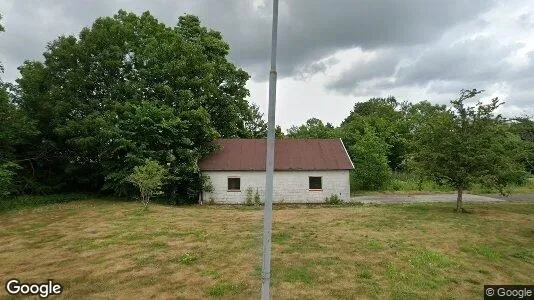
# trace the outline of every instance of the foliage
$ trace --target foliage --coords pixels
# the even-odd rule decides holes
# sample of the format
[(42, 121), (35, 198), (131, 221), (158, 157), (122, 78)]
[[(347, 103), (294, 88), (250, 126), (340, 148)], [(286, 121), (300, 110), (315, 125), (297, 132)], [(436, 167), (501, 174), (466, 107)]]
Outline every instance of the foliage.
[(13, 162), (7, 162), (5, 163), (0, 163), (0, 198), (5, 197), (13, 193), (15, 189), (15, 182), (16, 170), (21, 168)]
[(501, 116), (493, 114), (501, 104), (496, 97), (488, 104), (477, 103), (475, 107), (467, 106), (465, 102), (483, 92), (473, 88), (473, 90), (461, 90), (459, 99), (451, 101), (452, 109), (435, 114), (417, 130), (415, 145), (417, 151), (413, 153), (413, 166), (422, 174), (440, 183), (446, 184), (458, 191), (457, 211), (463, 211), (462, 192), (467, 189), (475, 182), (483, 182), (487, 185), (496, 186), (502, 191), (507, 184), (520, 181), (524, 176), (523, 167), (518, 161), (522, 154), (519, 136), (510, 133), (505, 125)]
[(167, 176), (167, 170), (156, 161), (150, 160), (143, 165), (135, 167), (133, 172), (128, 178), (128, 180), (136, 185), (139, 189), (141, 202), (143, 203), (146, 208), (152, 196), (157, 195), (162, 193), (161, 188)]
[(253, 200), (254, 195), (254, 191), (252, 187), (247, 187), (245, 190), (245, 205), (250, 206), (254, 205), (254, 198)]
[(333, 138), (335, 134), (334, 133), (334, 128), (332, 124), (328, 123), (326, 125), (320, 120), (316, 118), (312, 118), (308, 120), (307, 119), (306, 123), (300, 126), (293, 126), (286, 131), (288, 132), (287, 137), (292, 138), (309, 139), (307, 138), (320, 139)]
[(262, 202), (259, 194), (259, 192), (257, 188), (256, 191), (255, 190), (253, 201), (254, 205), (259, 206), (263, 203)]
[(257, 188), (255, 192), (252, 187), (247, 187), (245, 190), (245, 205), (250, 206), (260, 206), (261, 204), (261, 199), (258, 191)]
[(259, 107), (255, 104), (251, 104), (250, 109), (250, 113), (249, 117), (245, 120), (244, 124), (246, 131), (246, 138), (266, 138), (267, 134), (267, 124), (263, 118), (263, 114), (259, 111)]
[(91, 27), (85, 28), (76, 36), (61, 36), (47, 46), (43, 62), (27, 61), (20, 67), (21, 77), (17, 81), (20, 91), (16, 102), (22, 111), (33, 118), (40, 133), (32, 142), (33, 146), (19, 149), (20, 156), (31, 158), (32, 180), (56, 190), (104, 190), (122, 194), (131, 192), (123, 181), (136, 165), (149, 158), (168, 166), (170, 178), (163, 190), (174, 199), (194, 199), (202, 187), (198, 169), (198, 160), (213, 150), (211, 142), (216, 137), (251, 137), (263, 135), (265, 124), (257, 107), (249, 105), (245, 98), (250, 94), (244, 85), (250, 76), (227, 60), (230, 48), (219, 32), (203, 27), (196, 16), (182, 15), (174, 27), (169, 27), (155, 19), (149, 12), (138, 15), (120, 10), (115, 16), (98, 18)]
[(347, 149), (352, 159), (355, 169), (351, 173), (351, 188), (355, 190), (377, 190), (382, 189), (387, 186), (391, 178), (391, 170), (388, 165), (387, 160), (388, 145), (379, 137), (375, 133), (373, 129), (368, 127), (353, 145)]
[(341, 198), (336, 194), (331, 194), (330, 196), (326, 198), (325, 203), (331, 205), (338, 205), (343, 204), (343, 202)]
[(203, 186), (202, 191), (205, 192), (210, 193), (214, 191), (214, 187), (212, 182), (209, 176), (203, 175), (201, 175), (202, 177)]
[[(0, 77), (0, 197), (4, 197), (16, 193), (24, 188), (20, 183), (19, 173), (22, 168), (18, 163), (25, 159), (17, 155), (17, 149), (29, 142), (29, 139), (37, 134), (34, 123), (14, 102), (15, 92), (16, 88), (12, 85), (8, 83), (4, 83)], [(1, 61), (0, 63), (0, 74), (4, 71)], [(0, 32), (5, 31), (0, 23)], [(0, 21), (2, 17), (0, 14)]]
[(54, 195), (19, 195), (11, 197), (4, 198), (0, 197), (0, 212), (11, 211), (21, 209), (43, 206), (44, 205), (69, 202), (88, 199), (91, 195), (83, 194), (58, 194)]
[(525, 150), (524, 155), (521, 159), (521, 161), (525, 167), (526, 171), (531, 172), (529, 173), (534, 174), (534, 122), (531, 118), (525, 117), (518, 117), (511, 120), (510, 125), (510, 131), (516, 134), (520, 137), (523, 142), (524, 150)]
[(406, 104), (400, 105), (394, 97), (386, 98), (373, 98), (364, 102), (359, 102), (355, 104), (353, 109), (341, 124), (339, 128), (340, 136), (348, 149), (357, 142), (358, 136), (362, 135), (367, 128), (372, 128), (375, 134), (388, 145), (386, 154), (389, 167), (394, 170), (401, 170), (405, 168), (405, 160), (408, 149), (408, 143), (409, 127), (405, 113), (405, 108)]
[(285, 138), (285, 136), (282, 130), (281, 126), (277, 125), (276, 124), (275, 131), (275, 137), (276, 139), (280, 139)]

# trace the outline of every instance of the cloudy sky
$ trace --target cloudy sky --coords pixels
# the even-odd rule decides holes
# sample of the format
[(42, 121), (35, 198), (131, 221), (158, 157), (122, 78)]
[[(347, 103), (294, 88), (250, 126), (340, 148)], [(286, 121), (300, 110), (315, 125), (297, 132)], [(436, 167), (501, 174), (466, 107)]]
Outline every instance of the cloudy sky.
[[(338, 125), (349, 112), (355, 103), (372, 97), (394, 95), (397, 99), (412, 101), (429, 100), (436, 103), (447, 103), (462, 88), (485, 89), (487, 98), (498, 96), (507, 103), (501, 108), (504, 115), (534, 115), (534, 3), (530, 0), (322, 0), (281, 0), (279, 12), (278, 84), (277, 121), (285, 129), (313, 117)], [(206, 26), (220, 31), (231, 46), (231, 60), (252, 75), (248, 84), (252, 100), (266, 112), (267, 100), (272, 0), (116, 0), (75, 1), (67, 0), (1, 0), (0, 11), (6, 32), (0, 35), (0, 58), (6, 69), (3, 80), (14, 81), (19, 75), (17, 68), (25, 59), (41, 59), (46, 43), (63, 34), (76, 34), (85, 26), (89, 26), (98, 16), (110, 16), (122, 9), (139, 13), (147, 10), (169, 26), (174, 25), (181, 14), (188, 13), (198, 15)]]

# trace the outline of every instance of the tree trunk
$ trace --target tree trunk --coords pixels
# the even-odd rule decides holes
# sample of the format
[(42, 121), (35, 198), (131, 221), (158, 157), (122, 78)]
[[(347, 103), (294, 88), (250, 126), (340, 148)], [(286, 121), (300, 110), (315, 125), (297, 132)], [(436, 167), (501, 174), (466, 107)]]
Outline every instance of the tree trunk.
[(460, 213), (464, 211), (463, 206), (462, 195), (463, 197), (463, 189), (458, 189), (457, 192), (457, 197), (456, 212)]

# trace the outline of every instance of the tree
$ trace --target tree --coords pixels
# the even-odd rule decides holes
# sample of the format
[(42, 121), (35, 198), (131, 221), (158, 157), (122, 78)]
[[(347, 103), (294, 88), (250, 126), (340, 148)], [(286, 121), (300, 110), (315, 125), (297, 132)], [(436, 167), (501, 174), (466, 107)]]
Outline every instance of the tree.
[(285, 136), (280, 125), (276, 125), (275, 130), (275, 135), (276, 139), (280, 139), (285, 138)]
[(149, 160), (143, 165), (135, 167), (132, 174), (128, 177), (129, 181), (136, 185), (139, 189), (140, 199), (144, 206), (146, 208), (150, 201), (150, 198), (155, 195), (161, 194), (161, 188), (165, 179), (166, 179), (167, 173), (164, 167), (160, 165), (157, 161)]
[(293, 126), (288, 129), (287, 137), (292, 138), (296, 138), (305, 139), (309, 138), (318, 139), (322, 139), (333, 138), (335, 134), (333, 125), (329, 123), (324, 124), (320, 119), (316, 118), (311, 118), (306, 121), (306, 123), (300, 126)]
[[(371, 127), (377, 135), (389, 145), (387, 154), (389, 167), (394, 170), (401, 170), (405, 169), (405, 160), (408, 149), (409, 128), (400, 105), (394, 97), (386, 98), (372, 98), (364, 102), (359, 102), (355, 104), (353, 109), (340, 125), (339, 129), (342, 136), (347, 136), (346, 132), (349, 131), (363, 133), (366, 127)], [(349, 147), (355, 144), (353, 140), (343, 139), (344, 143)]]
[[(6, 196), (14, 193), (19, 187), (17, 183), (18, 179), (18, 173), (21, 168), (18, 163), (25, 159), (17, 155), (17, 149), (25, 145), (31, 137), (37, 134), (34, 123), (20, 108), (15, 105), (15, 87), (8, 83), (3, 82), (2, 78), (0, 78), (0, 196)], [(0, 61), (0, 75), (4, 71), (2, 63)], [(4, 31), (3, 27), (0, 23), (0, 32)], [(3, 18), (0, 14), (0, 20)]]
[(245, 128), (246, 136), (248, 138), (266, 138), (267, 134), (267, 123), (263, 119), (263, 115), (260, 111), (258, 106), (254, 103), (250, 105), (250, 112), (246, 119), (244, 124)]
[(501, 192), (508, 183), (520, 181), (524, 175), (523, 167), (517, 162), (520, 155), (520, 141), (517, 136), (509, 132), (500, 115), (495, 115), (495, 110), (502, 104), (496, 97), (488, 104), (483, 104), (479, 102), (474, 106), (468, 106), (466, 102), (484, 91), (473, 90), (462, 90), (458, 99), (451, 101), (452, 108), (433, 116), (417, 130), (415, 145), (416, 152), (412, 155), (414, 166), (423, 174), (440, 183), (447, 184), (457, 190), (457, 199), (456, 212), (464, 212), (462, 199), (463, 191), (469, 188), (473, 183), (481, 182), (489, 186), (496, 186)]
[(359, 136), (356, 143), (348, 148), (348, 152), (353, 162), (355, 170), (351, 174), (351, 184), (353, 189), (358, 190), (379, 190), (387, 186), (391, 178), (391, 169), (389, 168), (387, 158), (388, 146), (381, 138), (376, 135), (371, 127), (366, 127), (363, 135)]
[(513, 119), (510, 123), (510, 127), (511, 131), (519, 136), (523, 142), (523, 144), (525, 151), (524, 155), (521, 160), (526, 170), (532, 174), (534, 174), (534, 122), (531, 118), (527, 117), (518, 117)]
[[(111, 190), (122, 193), (126, 187), (124, 180), (135, 165), (151, 156), (150, 152), (158, 152), (157, 159), (162, 165), (168, 163), (165, 153), (175, 151), (180, 154), (175, 163), (186, 165), (173, 166), (168, 186), (164, 187), (167, 192), (179, 191), (176, 196), (190, 195), (201, 186), (200, 181), (186, 183), (188, 172), (198, 172), (198, 160), (212, 149), (211, 140), (219, 136), (229, 138), (261, 134), (262, 126), (258, 110), (246, 101), (249, 93), (245, 85), (250, 76), (228, 60), (229, 47), (219, 32), (203, 27), (196, 16), (182, 15), (175, 26), (169, 27), (155, 19), (149, 12), (138, 15), (120, 10), (115, 16), (96, 19), (91, 27), (82, 29), (78, 36), (62, 36), (47, 45), (44, 62), (27, 61), (19, 68), (22, 76), (18, 81), (20, 92), (19, 107), (34, 118), (40, 132), (36, 145), (46, 145), (46, 156), (27, 150), (35, 158), (36, 171), (41, 181), (60, 190)], [(121, 159), (110, 159), (111, 152)]]

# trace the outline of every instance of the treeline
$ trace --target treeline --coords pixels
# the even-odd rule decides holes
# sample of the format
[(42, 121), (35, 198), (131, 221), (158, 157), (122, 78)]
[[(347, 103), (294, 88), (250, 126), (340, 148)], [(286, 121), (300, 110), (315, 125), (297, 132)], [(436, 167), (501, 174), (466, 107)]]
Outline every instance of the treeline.
[(392, 173), (409, 173), (423, 180), (428, 179), (455, 189), (467, 189), (474, 181), (501, 188), (510, 183), (522, 184), (528, 174), (534, 172), (534, 122), (528, 117), (504, 118), (495, 111), (502, 103), (498, 99), (494, 99), (487, 104), (469, 102), (483, 91), (465, 90), (449, 106), (433, 104), (427, 101), (415, 103), (397, 101), (394, 97), (382, 98), (373, 98), (367, 101), (356, 103), (353, 109), (337, 128), (316, 118), (310, 119), (300, 126), (293, 126), (288, 131), (286, 138), (342, 138), (356, 169), (351, 175), (352, 190), (372, 190), (391, 189)]
[[(89, 28), (85, 28), (76, 36), (61, 36), (47, 45), (43, 61), (25, 61), (19, 69), (21, 75), (14, 84), (0, 82), (0, 195), (98, 192), (106, 194), (127, 195), (137, 194), (137, 189), (130, 178), (135, 169), (150, 162), (158, 172), (165, 175), (165, 181), (161, 187), (166, 199), (175, 202), (195, 202), (199, 191), (204, 188), (204, 179), (198, 169), (198, 161), (214, 150), (212, 141), (217, 138), (262, 138), (266, 136), (266, 123), (258, 108), (245, 99), (250, 95), (245, 85), (250, 75), (227, 60), (230, 48), (219, 33), (202, 26), (198, 18), (191, 15), (181, 16), (175, 26), (170, 27), (160, 22), (147, 12), (138, 15), (120, 10), (115, 16), (99, 18)], [(424, 101), (419, 103), (399, 102), (394, 98), (374, 98), (357, 104), (338, 128), (315, 118), (300, 126), (291, 127), (285, 136), (277, 126), (277, 138), (342, 138), (357, 169), (351, 175), (352, 189), (357, 190), (377, 190), (388, 188), (393, 172), (409, 172), (450, 186), (460, 191), (481, 180), (498, 187), (524, 180), (526, 173), (534, 171), (534, 122), (528, 118), (505, 119), (494, 112), (500, 104), (496, 98), (491, 104), (470, 106), (465, 102), (478, 95), (480, 91), (466, 90), (448, 107)]]
[(157, 20), (148, 12), (138, 15), (120, 10), (115, 16), (98, 18), (90, 28), (85, 28), (76, 36), (61, 36), (47, 45), (43, 61), (26, 61), (19, 68), (21, 75), (14, 85), (2, 82), (0, 92), (0, 195), (61, 193), (68, 192), (95, 192), (128, 195), (134, 193), (136, 189), (128, 179), (134, 168), (150, 160), (156, 161), (165, 168), (167, 175), (163, 190), (168, 198), (175, 202), (195, 200), (204, 182), (198, 168), (198, 161), (213, 150), (212, 141), (217, 138), (249, 138), (265, 136), (266, 126), (258, 107), (247, 102), (249, 91), (244, 87), (250, 75), (227, 60), (230, 48), (219, 32), (204, 28), (197, 17), (190, 15), (181, 16), (175, 26), (169, 27)]

